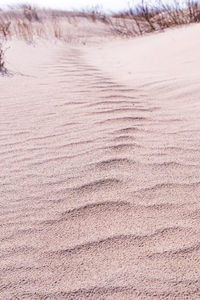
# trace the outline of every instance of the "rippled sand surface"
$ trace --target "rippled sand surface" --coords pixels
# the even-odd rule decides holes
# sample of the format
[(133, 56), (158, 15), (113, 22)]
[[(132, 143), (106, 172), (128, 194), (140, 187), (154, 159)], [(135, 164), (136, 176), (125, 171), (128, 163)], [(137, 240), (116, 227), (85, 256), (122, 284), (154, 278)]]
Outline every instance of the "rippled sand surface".
[[(99, 55), (99, 45), (90, 48), (91, 62), (87, 57), (84, 47), (61, 46), (56, 48), (53, 54), (24, 72), (9, 78), (0, 78), (0, 105), (1, 109), (0, 130), (0, 241), (0, 299), (135, 299), (139, 300), (162, 299), (200, 299), (200, 166), (200, 88), (199, 41), (197, 47), (183, 48), (183, 53), (177, 53), (176, 62), (184, 68), (181, 72), (163, 74), (158, 81), (159, 69), (153, 73), (155, 62), (149, 70), (153, 75), (144, 77), (130, 64), (135, 77), (130, 80), (125, 74), (127, 65), (118, 65), (122, 51), (131, 58), (134, 50), (125, 51), (129, 41), (122, 41), (119, 48), (114, 48), (112, 63), (104, 65), (93, 58)], [(185, 38), (191, 37), (191, 31), (200, 29), (196, 26), (185, 32)], [(148, 45), (149, 36), (136, 41)], [(169, 60), (164, 64), (171, 69), (175, 59)], [(108, 59), (110, 55), (104, 47), (102, 51)], [(156, 39), (162, 38), (161, 33)], [(32, 55), (34, 61), (35, 49)]]

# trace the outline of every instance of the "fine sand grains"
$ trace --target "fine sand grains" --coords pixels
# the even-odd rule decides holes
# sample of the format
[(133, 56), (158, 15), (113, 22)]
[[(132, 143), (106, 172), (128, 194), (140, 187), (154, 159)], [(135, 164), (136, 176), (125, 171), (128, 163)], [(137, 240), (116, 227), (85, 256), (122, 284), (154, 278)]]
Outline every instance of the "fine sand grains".
[[(0, 130), (0, 241), (0, 299), (135, 299), (139, 300), (162, 299), (196, 300), (200, 298), (200, 224), (200, 128), (199, 117), (200, 113), (199, 96), (200, 89), (199, 42), (193, 41), (199, 28), (196, 24), (183, 33), (182, 29), (131, 41), (112, 41), (115, 52), (110, 53), (106, 45), (96, 45), (89, 48), (65, 46), (36, 47), (29, 52), (29, 48), (20, 46), (21, 52), (24, 57), (24, 64), (16, 67), (21, 72), (10, 78), (0, 78), (0, 105), (1, 109)], [(176, 53), (163, 52), (163, 67), (166, 73), (162, 73), (161, 55), (158, 51), (159, 69), (147, 54), (157, 50), (154, 43), (171, 38), (171, 33), (178, 41), (181, 34), (182, 45)], [(128, 77), (127, 63), (123, 62), (123, 50), (134, 76)], [(145, 45), (146, 49), (145, 61), (137, 50)], [(179, 73), (178, 69), (183, 63), (187, 71)], [(152, 76), (142, 77), (140, 70), (145, 73), (149, 72)], [(14, 59), (10, 58), (10, 67), (14, 67)], [(138, 58), (137, 64), (132, 62), (134, 55)], [(187, 41), (196, 46), (186, 47)]]

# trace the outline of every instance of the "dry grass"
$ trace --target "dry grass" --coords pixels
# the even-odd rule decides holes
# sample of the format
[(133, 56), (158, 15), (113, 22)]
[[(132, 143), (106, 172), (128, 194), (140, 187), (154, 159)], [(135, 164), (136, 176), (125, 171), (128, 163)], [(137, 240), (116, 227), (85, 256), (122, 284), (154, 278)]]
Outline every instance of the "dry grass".
[(2, 44), (0, 44), (0, 72), (2, 73), (3, 72), (5, 63), (4, 62), (4, 53), (2, 48)]
[(5, 12), (0, 12), (0, 34), (4, 39), (13, 38), (13, 37), (24, 40), (31, 43), (36, 37), (48, 39), (55, 38), (61, 40), (68, 41), (67, 33), (63, 24), (65, 23), (74, 24), (78, 21), (76, 20), (85, 18), (94, 23), (101, 22), (105, 24), (112, 34), (123, 36), (135, 36), (154, 31), (161, 30), (174, 26), (192, 23), (200, 22), (200, 4), (199, 0), (185, 0), (185, 2), (178, 0), (173, 0), (174, 2), (169, 5), (161, 0), (157, 0), (157, 6), (150, 6), (143, 0), (142, 0), (140, 5), (130, 7), (126, 10), (109, 16), (103, 13), (99, 7), (95, 7), (88, 11), (76, 12), (70, 12), (55, 10), (41, 10), (27, 5), (23, 5)]
[(178, 0), (174, 0), (167, 4), (161, 0), (157, 0), (157, 5), (149, 5), (147, 1), (142, 0), (140, 5), (135, 6), (117, 14), (113, 14), (112, 23), (112, 27), (114, 32), (122, 35), (129, 36), (141, 35), (150, 32), (162, 30), (166, 28), (187, 24), (200, 22), (200, 0), (188, 0), (182, 1)]
[(9, 35), (10, 35), (10, 28), (11, 22), (6, 20), (1, 20), (0, 25), (0, 74), (3, 75), (7, 73), (7, 69), (5, 67), (5, 50), (4, 45), (7, 40)]
[[(9, 11), (0, 11), (0, 38), (8, 39), (15, 38), (23, 40), (31, 44), (35, 39), (39, 38), (46, 39), (53, 39), (53, 38), (68, 42), (73, 40), (73, 38), (69, 29), (70, 27), (69, 25), (73, 26), (73, 30), (76, 27), (80, 20), (84, 20), (86, 19), (93, 22), (102, 22), (106, 23), (107, 17), (102, 14), (100, 15), (93, 11), (89, 12), (72, 12), (53, 10), (43, 10), (34, 8), (30, 6), (24, 5), (13, 9)], [(74, 30), (74, 41), (79, 34), (79, 33)]]
[[(54, 10), (44, 10), (38, 9), (29, 5), (21, 5), (7, 11), (0, 10), (0, 72), (5, 72), (4, 54), (3, 45), (8, 40), (14, 38), (23, 40), (31, 44), (36, 38), (49, 39), (58, 39), (70, 43), (75, 40), (82, 41), (91, 37), (91, 27), (87, 27), (77, 26), (78, 22), (86, 19), (91, 22), (96, 24), (101, 23), (105, 26), (103, 33), (109, 36), (132, 37), (155, 31), (159, 31), (171, 27), (180, 25), (200, 22), (200, 0), (185, 0), (184, 3), (180, 0), (173, 0), (174, 2), (170, 4), (166, 4), (163, 0), (157, 0), (157, 5), (149, 6), (147, 0), (142, 0), (140, 5), (130, 7), (126, 10), (109, 16), (102, 12), (99, 7), (95, 7), (89, 10), (80, 12), (75, 11), (73, 12)], [(96, 35), (99, 35), (98, 30)]]
[(62, 39), (61, 32), (61, 27), (57, 21), (57, 19), (61, 19), (62, 17), (53, 16), (53, 13), (50, 11), (40, 10), (30, 6), (24, 5), (16, 8), (9, 11), (0, 12), (0, 33), (2, 38), (2, 34), (6, 39), (15, 38), (27, 41), (28, 42), (33, 42), (35, 38), (45, 38), (45, 39), (54, 37)]
[(5, 57), (5, 51), (3, 43), (0, 43), (0, 74), (3, 75), (7, 74), (7, 70), (5, 66), (5, 60), (4, 55)]

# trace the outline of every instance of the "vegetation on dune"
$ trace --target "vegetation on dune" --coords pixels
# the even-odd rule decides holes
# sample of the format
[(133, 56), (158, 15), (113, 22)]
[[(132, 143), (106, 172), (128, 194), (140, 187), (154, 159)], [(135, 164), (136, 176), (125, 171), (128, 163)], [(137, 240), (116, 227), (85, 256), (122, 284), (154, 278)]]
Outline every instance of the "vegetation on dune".
[(0, 44), (0, 73), (3, 73), (5, 68), (4, 56), (4, 52), (2, 48), (2, 44)]
[(7, 73), (7, 70), (5, 66), (5, 49), (4, 45), (6, 40), (7, 40), (9, 33), (9, 29), (11, 22), (9, 21), (7, 22), (5, 21), (0, 23), (0, 73), (4, 75), (5, 74)]
[(7, 11), (0, 11), (0, 36), (6, 39), (13, 37), (20, 38), (29, 42), (32, 42), (34, 37), (47, 38), (55, 37), (61, 39), (65, 39), (66, 35), (65, 30), (63, 33), (63, 21), (66, 21), (70, 23), (80, 18), (86, 18), (94, 22), (103, 22), (108, 26), (112, 33), (128, 36), (133, 36), (160, 30), (174, 26), (200, 22), (200, 0), (187, 0), (183, 1), (179, 0), (174, 0), (167, 5), (163, 0), (157, 0), (157, 5), (152, 5), (148, 4), (147, 0), (141, 0), (141, 4), (137, 5), (132, 4), (127, 10), (117, 13), (109, 15), (106, 15), (98, 6), (86, 11), (78, 12), (77, 11), (71, 12), (55, 10), (44, 10), (38, 9), (29, 5), (21, 5)]
[(141, 4), (134, 5), (134, 1), (131, 6), (129, 5), (128, 9), (117, 13), (110, 14), (106, 14), (98, 7), (79, 12), (75, 11), (73, 12), (54, 10), (44, 10), (33, 7), (29, 5), (21, 5), (6, 11), (0, 10), (0, 73), (5, 73), (5, 63), (4, 58), (5, 52), (3, 47), (7, 40), (13, 38), (22, 39), (29, 43), (33, 42), (35, 38), (49, 39), (53, 38), (65, 41), (70, 42), (74, 39), (73, 32), (71, 36), (63, 23), (76, 24), (79, 19), (87, 19), (94, 23), (100, 22), (104, 24), (110, 33), (110, 35), (125, 37), (131, 37), (145, 34), (146, 33), (163, 30), (167, 28), (175, 26), (200, 22), (200, 0), (173, 0), (173, 2), (166, 4), (165, 0), (157, 0), (157, 5), (150, 5), (147, 0), (141, 0)]
[(165, 2), (162, 0), (158, 0), (156, 4), (153, 5), (144, 0), (142, 0), (140, 4), (135, 6), (133, 5), (126, 10), (113, 15), (112, 20), (118, 19), (116, 21), (112, 21), (113, 25), (113, 29), (118, 31), (120, 33), (129, 36), (136, 35), (140, 35), (151, 32), (156, 31), (162, 30), (167, 28), (185, 24), (198, 23), (200, 22), (200, 0), (187, 0), (183, 1), (177, 0), (170, 1), (170, 4)]

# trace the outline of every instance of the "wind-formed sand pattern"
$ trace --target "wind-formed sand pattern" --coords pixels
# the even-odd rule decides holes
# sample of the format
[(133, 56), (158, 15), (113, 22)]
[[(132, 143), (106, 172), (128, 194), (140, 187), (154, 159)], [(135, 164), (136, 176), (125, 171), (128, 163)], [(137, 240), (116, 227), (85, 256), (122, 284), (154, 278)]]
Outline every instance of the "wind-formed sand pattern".
[[(1, 109), (0, 128), (0, 260), (0, 299), (132, 299), (137, 300), (164, 299), (195, 300), (200, 299), (200, 200), (200, 100), (200, 24), (195, 24), (166, 30), (162, 32), (132, 39), (124, 39), (114, 36), (105, 23), (80, 18), (77, 25), (69, 23), (69, 28), (76, 33), (74, 41), (62, 43), (49, 40), (37, 40), (33, 46), (17, 40), (7, 41), (10, 46), (5, 55), (8, 74), (0, 77), (0, 105)], [(84, 31), (85, 25), (91, 34), (77, 39), (77, 27)]]

